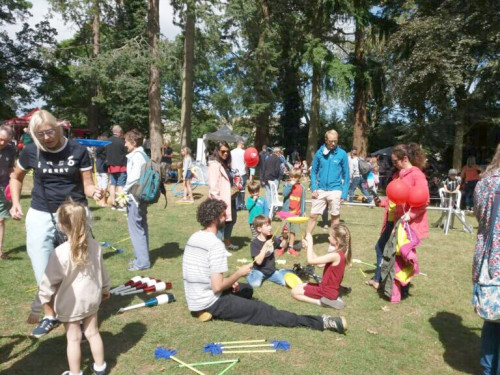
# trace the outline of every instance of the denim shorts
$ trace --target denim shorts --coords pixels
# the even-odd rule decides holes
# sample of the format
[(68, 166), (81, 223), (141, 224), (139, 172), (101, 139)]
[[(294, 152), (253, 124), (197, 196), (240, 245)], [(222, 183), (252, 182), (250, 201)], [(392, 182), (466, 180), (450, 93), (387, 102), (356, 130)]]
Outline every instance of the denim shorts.
[(119, 172), (115, 173), (110, 173), (110, 185), (117, 186), (121, 186), (121, 187), (125, 186), (126, 182), (127, 174), (126, 172)]

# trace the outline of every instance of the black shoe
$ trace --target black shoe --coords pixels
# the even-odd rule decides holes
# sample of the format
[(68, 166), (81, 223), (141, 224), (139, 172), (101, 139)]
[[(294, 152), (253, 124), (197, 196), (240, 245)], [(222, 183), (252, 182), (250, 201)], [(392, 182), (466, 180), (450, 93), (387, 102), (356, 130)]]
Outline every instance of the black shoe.
[(323, 321), (323, 328), (338, 332), (339, 333), (345, 333), (347, 330), (347, 322), (345, 318), (346, 317), (333, 317), (326, 315), (322, 315)]

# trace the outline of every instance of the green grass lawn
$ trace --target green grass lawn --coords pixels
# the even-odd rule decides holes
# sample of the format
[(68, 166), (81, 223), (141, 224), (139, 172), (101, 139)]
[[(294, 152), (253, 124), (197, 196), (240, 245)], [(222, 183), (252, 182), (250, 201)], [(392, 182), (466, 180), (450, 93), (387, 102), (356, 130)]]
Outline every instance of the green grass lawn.
[[(114, 374), (193, 374), (189, 369), (179, 368), (175, 362), (154, 359), (154, 350), (158, 345), (179, 350), (177, 357), (187, 363), (214, 360), (240, 358), (240, 362), (227, 374), (434, 374), (479, 373), (480, 320), (471, 308), (471, 265), (475, 236), (455, 229), (446, 236), (440, 229), (430, 229), (430, 235), (418, 249), (420, 270), (428, 276), (415, 276), (409, 299), (393, 305), (362, 283), (373, 275), (371, 267), (355, 264), (346, 270), (343, 285), (352, 287), (352, 293), (344, 298), (348, 306), (340, 313), (348, 319), (349, 329), (346, 336), (327, 331), (322, 332), (301, 328), (286, 328), (253, 326), (221, 321), (201, 322), (190, 316), (184, 297), (181, 267), (183, 250), (188, 237), (199, 228), (196, 219), (196, 208), (206, 196), (207, 187), (197, 187), (195, 205), (179, 205), (169, 190), (169, 206), (163, 210), (163, 202), (151, 206), (148, 214), (152, 268), (143, 274), (172, 282), (176, 303), (131, 311), (118, 315), (118, 309), (145, 300), (151, 296), (114, 297), (102, 303), (99, 314), (100, 326), (109, 367)], [(0, 372), (7, 374), (59, 374), (67, 369), (64, 328), (60, 327), (38, 341), (28, 338), (33, 326), (26, 323), (34, 293), (35, 280), (25, 248), (25, 223), (8, 220), (4, 248), (10, 256), (9, 260), (0, 262)], [(353, 257), (372, 263), (375, 259), (374, 245), (378, 237), (384, 209), (343, 206), (341, 216), (352, 232)], [(292, 348), (287, 352), (209, 356), (201, 352), (204, 345), (211, 342), (247, 339), (287, 340)], [(98, 241), (116, 242), (128, 236), (126, 218), (123, 212), (97, 207), (94, 202), (89, 202), (94, 220), (93, 232)], [(289, 289), (267, 282), (253, 294), (258, 299), (299, 314), (337, 314), (334, 310), (297, 302), (292, 299)], [(121, 284), (136, 274), (126, 270), (128, 261), (133, 257), (133, 249), (129, 240), (116, 245), (125, 250), (121, 255), (105, 247), (105, 263), (115, 286)], [(246, 211), (239, 211), (232, 242), (242, 247), (228, 259), (231, 272), (239, 266), (237, 258), (249, 258), (250, 231)], [(315, 231), (318, 253), (326, 251), (327, 233), (317, 226)], [(88, 343), (82, 345), (83, 369), (92, 362)], [(305, 253), (296, 259), (285, 253), (286, 268), (292, 268), (297, 259), (305, 265)], [(198, 368), (209, 375), (223, 371), (225, 364)], [(23, 205), (26, 214), (29, 203), (28, 176), (23, 193)], [(437, 213), (433, 211), (430, 215), (430, 222), (436, 221)], [(477, 226), (472, 216), (466, 220)]]

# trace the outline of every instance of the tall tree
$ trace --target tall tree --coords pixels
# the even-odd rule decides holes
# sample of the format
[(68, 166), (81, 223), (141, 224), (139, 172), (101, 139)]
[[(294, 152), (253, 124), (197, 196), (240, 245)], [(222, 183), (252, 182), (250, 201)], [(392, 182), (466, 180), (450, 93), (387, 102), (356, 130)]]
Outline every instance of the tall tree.
[(332, 0), (314, 0), (303, 5), (302, 12), (304, 13), (306, 22), (303, 27), (307, 35), (306, 50), (305, 57), (311, 72), (311, 81), (308, 137), (306, 157), (308, 162), (311, 162), (320, 141), (320, 132), (324, 130), (321, 121), (321, 100), (322, 94), (327, 92), (340, 94), (346, 91), (346, 83), (350, 79), (352, 66), (340, 60), (346, 58), (348, 53), (346, 46), (347, 39), (343, 24), (349, 19), (345, 16), (344, 2)]
[(181, 145), (186, 146), (190, 145), (191, 139), (191, 118), (193, 102), (194, 61), (195, 28), (195, 0), (186, 0), (184, 38), (184, 60), (182, 74), (182, 97), (181, 120)]
[[(497, 1), (443, 0), (432, 2), (421, 0), (411, 10), (398, 14), (401, 24), (396, 34), (392, 37), (388, 54), (390, 58), (391, 84), (399, 105), (407, 109), (409, 118), (415, 122), (411, 130), (415, 140), (421, 140), (425, 137), (427, 142), (437, 138), (440, 144), (435, 146), (442, 150), (448, 146), (453, 146), (453, 166), (458, 169), (462, 164), (464, 137), (480, 117), (483, 122), (488, 119), (493, 126), (496, 120), (492, 116), (498, 116), (498, 111), (491, 112), (490, 104), (497, 103), (494, 107), (498, 108), (500, 87), (498, 79), (499, 69), (497, 64), (500, 35), (498, 16), (500, 12), (500, 5)], [(438, 135), (447, 123), (452, 127), (454, 136), (447, 138)], [(473, 102), (476, 113), (471, 116)]]
[[(122, 2), (107, 0), (64, 1), (60, 0), (50, 0), (54, 10), (60, 13), (65, 21), (75, 26), (77, 30), (71, 39), (61, 42), (50, 56), (51, 64), (46, 67), (47, 78), (42, 79), (38, 89), (48, 104), (53, 110), (69, 119), (75, 124), (89, 124), (90, 118), (89, 108), (93, 105), (96, 109), (95, 114), (97, 120), (96, 124), (98, 132), (109, 130), (109, 124), (118, 123), (127, 128), (136, 127), (148, 134), (148, 91), (149, 45), (147, 41), (147, 0), (129, 0)], [(99, 23), (99, 38), (92, 38), (98, 34), (92, 31), (95, 24), (93, 1), (97, 1), (100, 8)], [(99, 39), (99, 47), (95, 48)]]
[(36, 82), (43, 78), (46, 72), (46, 51), (54, 45), (56, 32), (50, 26), (48, 22), (44, 21), (31, 28), (28, 24), (24, 23), (15, 38), (11, 38), (3, 26), (8, 25), (21, 24), (23, 19), (30, 16), (31, 3), (23, 0), (4, 0), (0, 5), (0, 118), (4, 119), (15, 115), (17, 111), (34, 100), (36, 93)]
[(149, 68), (149, 89), (148, 93), (149, 111), (149, 128), (151, 147), (151, 156), (153, 160), (159, 162), (161, 158), (162, 137), (160, 91), (160, 70), (158, 64), (158, 42), (160, 30), (159, 15), (159, 0), (149, 0), (148, 5), (148, 37), (150, 49), (151, 60)]
[[(98, 115), (97, 110), (98, 112), (97, 104), (93, 99), (98, 95), (99, 89), (99, 84), (95, 77), (92, 77), (89, 87), (90, 104), (89, 108), (88, 125), (90, 131), (92, 135), (96, 136), (98, 131), (97, 127)], [(99, 55), (100, 51), (100, 5), (98, 0), (93, 0), (92, 7), (92, 59), (96, 59)]]

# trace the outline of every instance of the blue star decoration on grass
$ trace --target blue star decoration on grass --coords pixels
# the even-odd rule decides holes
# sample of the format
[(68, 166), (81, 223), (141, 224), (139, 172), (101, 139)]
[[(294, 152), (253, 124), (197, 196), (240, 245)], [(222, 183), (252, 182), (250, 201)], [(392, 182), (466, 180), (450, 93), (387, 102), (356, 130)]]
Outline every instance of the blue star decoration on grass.
[(172, 355), (173, 356), (179, 352), (175, 349), (168, 349), (161, 347), (157, 347), (154, 353), (156, 359), (170, 359)]

